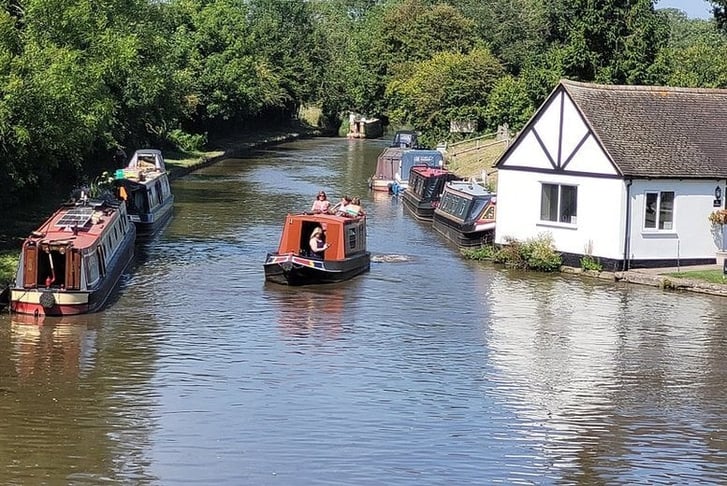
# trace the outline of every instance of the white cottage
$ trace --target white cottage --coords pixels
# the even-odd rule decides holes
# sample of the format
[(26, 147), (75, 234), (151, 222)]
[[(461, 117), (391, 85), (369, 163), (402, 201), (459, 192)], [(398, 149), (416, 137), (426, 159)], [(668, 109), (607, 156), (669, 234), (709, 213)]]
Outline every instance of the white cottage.
[(545, 232), (551, 233), (565, 263), (577, 266), (583, 254), (600, 259), (605, 269), (619, 270), (632, 268), (716, 263), (716, 250), (725, 247), (724, 235), (716, 234), (707, 217), (715, 209), (724, 208), (725, 186), (727, 175), (727, 90), (588, 84), (562, 80), (496, 164), (498, 171), (498, 206), (496, 243), (505, 245), (510, 237), (522, 241)]

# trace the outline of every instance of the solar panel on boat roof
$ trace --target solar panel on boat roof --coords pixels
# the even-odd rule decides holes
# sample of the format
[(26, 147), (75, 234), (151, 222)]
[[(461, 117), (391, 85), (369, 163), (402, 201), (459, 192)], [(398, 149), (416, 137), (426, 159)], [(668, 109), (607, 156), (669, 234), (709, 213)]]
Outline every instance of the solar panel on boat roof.
[(85, 225), (90, 219), (94, 211), (94, 207), (79, 207), (77, 208), (72, 208), (56, 222), (55, 226), (62, 227), (76, 226), (81, 227)]

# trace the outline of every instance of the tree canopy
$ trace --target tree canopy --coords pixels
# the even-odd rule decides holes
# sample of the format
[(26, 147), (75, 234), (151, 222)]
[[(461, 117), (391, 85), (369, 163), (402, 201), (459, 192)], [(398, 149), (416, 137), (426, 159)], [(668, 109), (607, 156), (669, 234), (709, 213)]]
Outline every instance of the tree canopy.
[(655, 10), (654, 0), (335, 0), (290, 1), (286, 0), (137, 0), (98, 2), (75, 0), (14, 0), (3, 3), (0, 15), (0, 181), (5, 189), (0, 198), (3, 205), (61, 176), (79, 180), (110, 159), (116, 147), (195, 148), (209, 137), (263, 123), (282, 123), (295, 117), (302, 105), (318, 105), (329, 122), (341, 121), (350, 110), (416, 128), (430, 144), (453, 135), (448, 131), (452, 120), (474, 120), (480, 131), (493, 131), (503, 122), (518, 131), (561, 78), (604, 83), (651, 84), (727, 88), (727, 0), (713, 0), (714, 19), (695, 20), (674, 9)]

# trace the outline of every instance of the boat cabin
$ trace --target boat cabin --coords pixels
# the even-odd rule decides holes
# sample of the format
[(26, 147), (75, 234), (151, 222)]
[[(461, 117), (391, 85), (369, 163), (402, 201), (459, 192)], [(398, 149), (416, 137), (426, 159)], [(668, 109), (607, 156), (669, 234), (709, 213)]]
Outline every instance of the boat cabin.
[(321, 227), (324, 232), (324, 241), (332, 246), (324, 252), (324, 260), (343, 260), (358, 254), (366, 252), (366, 234), (365, 217), (350, 217), (322, 214), (314, 215), (288, 215), (286, 219), (278, 248), (277, 254), (294, 254), (306, 257), (312, 257), (309, 247), (309, 243), (313, 230), (317, 227)]
[(392, 141), (391, 147), (406, 148), (416, 148), (418, 145), (418, 136), (416, 132), (411, 130), (401, 130), (396, 132), (394, 137)]
[(401, 155), (400, 166), (395, 175), (395, 181), (405, 190), (408, 186), (409, 177), (411, 169), (416, 166), (441, 168), (444, 164), (443, 154), (436, 150), (411, 149), (406, 151)]
[(457, 178), (455, 174), (443, 168), (425, 167), (416, 166), (411, 169), (409, 177), (409, 185), (408, 190), (404, 192), (403, 197), (404, 206), (411, 211), (414, 216), (418, 219), (425, 220), (431, 220), (433, 216), (434, 210), (438, 203), (446, 183)]
[(474, 181), (450, 181), (446, 185), (439, 204), (434, 212), (433, 221), (433, 226), (435, 230), (460, 247), (468, 247), (479, 246), (493, 241), (495, 228), (496, 196)]

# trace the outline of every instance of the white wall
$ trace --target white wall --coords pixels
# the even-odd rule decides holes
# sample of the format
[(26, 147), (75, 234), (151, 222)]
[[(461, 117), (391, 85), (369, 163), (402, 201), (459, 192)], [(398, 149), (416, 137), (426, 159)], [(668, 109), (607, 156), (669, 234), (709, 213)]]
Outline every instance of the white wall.
[[(503, 244), (508, 236), (523, 241), (544, 232), (549, 232), (553, 235), (557, 251), (586, 255), (589, 243), (591, 247), (590, 254), (597, 257), (616, 259), (622, 259), (624, 250), (625, 204), (625, 182), (619, 179), (597, 178), (588, 178), (550, 173), (531, 173), (522, 171), (500, 170), (498, 174), (497, 193), (497, 210), (496, 243)], [(540, 221), (541, 183), (564, 184), (578, 186), (578, 196), (577, 223), (573, 225)]]
[[(651, 181), (634, 181), (630, 191), (633, 209), (633, 218), (631, 224), (631, 259), (680, 258), (714, 258), (720, 242), (712, 233), (712, 226), (708, 219), (709, 214), (713, 211), (714, 190), (717, 185), (716, 181), (649, 180)], [(675, 191), (674, 214), (674, 224), (672, 231), (657, 231), (643, 229), (645, 205), (645, 195), (647, 191), (651, 192), (664, 191)]]

